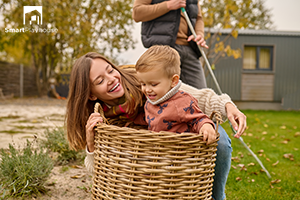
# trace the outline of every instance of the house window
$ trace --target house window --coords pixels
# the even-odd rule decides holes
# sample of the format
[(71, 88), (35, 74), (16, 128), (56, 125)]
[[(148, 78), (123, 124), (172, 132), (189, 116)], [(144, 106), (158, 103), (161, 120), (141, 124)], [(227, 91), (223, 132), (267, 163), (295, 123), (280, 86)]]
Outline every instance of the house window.
[(243, 69), (246, 70), (271, 70), (273, 69), (272, 64), (273, 51), (273, 47), (271, 46), (245, 46), (244, 48), (243, 65)]

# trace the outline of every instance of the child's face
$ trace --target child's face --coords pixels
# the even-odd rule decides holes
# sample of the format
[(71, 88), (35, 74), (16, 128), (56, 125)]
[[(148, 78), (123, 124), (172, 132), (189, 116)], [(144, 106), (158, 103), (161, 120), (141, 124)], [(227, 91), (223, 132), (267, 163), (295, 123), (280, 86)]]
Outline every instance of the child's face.
[(142, 90), (145, 95), (152, 101), (156, 101), (165, 95), (172, 87), (172, 78), (168, 78), (167, 76), (161, 68), (157, 69), (156, 69), (146, 72), (137, 72), (137, 75), (141, 83)]
[(118, 99), (124, 95), (124, 90), (121, 84), (121, 76), (119, 72), (108, 63), (104, 60), (98, 58), (93, 60), (91, 66), (90, 73), (91, 91), (90, 99), (93, 100), (99, 99), (105, 103), (112, 106), (117, 105), (118, 101)]

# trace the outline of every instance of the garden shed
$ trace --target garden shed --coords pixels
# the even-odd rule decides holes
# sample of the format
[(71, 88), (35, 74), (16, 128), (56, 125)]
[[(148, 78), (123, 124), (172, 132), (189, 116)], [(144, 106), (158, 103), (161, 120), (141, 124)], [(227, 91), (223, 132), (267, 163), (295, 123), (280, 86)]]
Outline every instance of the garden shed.
[[(300, 32), (279, 31), (261, 30), (239, 30), (237, 38), (230, 41), (231, 48), (237, 49), (241, 49), (241, 57), (237, 59), (230, 57), (224, 57), (216, 64), (214, 72), (223, 93), (229, 94), (237, 105), (242, 109), (257, 109), (280, 110), (300, 110)], [(207, 81), (209, 87), (216, 89), (211, 77), (208, 74)], [(221, 30), (221, 40), (232, 31), (230, 30)]]

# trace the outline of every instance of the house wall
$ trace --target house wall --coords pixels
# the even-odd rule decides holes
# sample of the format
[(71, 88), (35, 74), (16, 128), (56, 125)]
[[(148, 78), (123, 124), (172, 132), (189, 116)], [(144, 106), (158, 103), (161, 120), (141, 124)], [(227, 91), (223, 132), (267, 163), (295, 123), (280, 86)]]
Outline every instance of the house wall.
[[(282, 103), (283, 108), (288, 109), (300, 109), (300, 66), (300, 33), (299, 36), (268, 35), (244, 35), (240, 34), (237, 39), (231, 39), (231, 48), (239, 48), (243, 51), (244, 45), (269, 45), (274, 47), (273, 68), (272, 72), (266, 72), (270, 75), (273, 75), (273, 89), (272, 93), (273, 99), (265, 101), (269, 101)], [(242, 79), (245, 74), (242, 68), (243, 66), (243, 62), (242, 58), (236, 59), (225, 57), (216, 64), (215, 67), (214, 73), (220, 85), (222, 92), (229, 94), (234, 101), (242, 101), (242, 90), (244, 90), (243, 86)], [(207, 81), (209, 87), (215, 88), (212, 78), (208, 74)], [(265, 72), (254, 71), (255, 73), (248, 72), (247, 75), (266, 74)], [(264, 87), (268, 89), (272, 87)], [(254, 98), (253, 101), (257, 101)], [(221, 36), (221, 38), (225, 36)]]

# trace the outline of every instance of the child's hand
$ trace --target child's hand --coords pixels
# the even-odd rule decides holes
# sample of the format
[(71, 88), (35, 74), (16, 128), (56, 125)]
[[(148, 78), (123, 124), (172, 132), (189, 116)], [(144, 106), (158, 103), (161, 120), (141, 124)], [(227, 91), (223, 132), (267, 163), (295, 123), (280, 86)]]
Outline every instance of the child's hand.
[(212, 143), (216, 140), (217, 136), (214, 128), (210, 123), (205, 123), (202, 127), (198, 133), (203, 135), (203, 141), (207, 141), (206, 145), (208, 145)]

